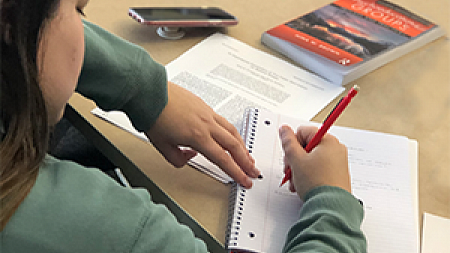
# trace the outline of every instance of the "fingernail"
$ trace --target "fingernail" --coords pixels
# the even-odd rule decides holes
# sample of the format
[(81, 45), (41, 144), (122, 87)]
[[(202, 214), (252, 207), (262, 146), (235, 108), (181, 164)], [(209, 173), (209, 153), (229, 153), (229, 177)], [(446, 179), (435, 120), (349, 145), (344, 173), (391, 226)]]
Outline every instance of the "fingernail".
[(258, 169), (254, 168), (251, 176), (254, 178), (256, 178), (260, 176), (261, 174), (261, 173)]
[(247, 176), (244, 183), (244, 187), (246, 187), (248, 189), (252, 187), (252, 180), (248, 177)]
[(259, 177), (263, 176), (261, 175), (261, 171), (257, 169), (256, 170), (257, 172), (255, 177), (261, 178)]

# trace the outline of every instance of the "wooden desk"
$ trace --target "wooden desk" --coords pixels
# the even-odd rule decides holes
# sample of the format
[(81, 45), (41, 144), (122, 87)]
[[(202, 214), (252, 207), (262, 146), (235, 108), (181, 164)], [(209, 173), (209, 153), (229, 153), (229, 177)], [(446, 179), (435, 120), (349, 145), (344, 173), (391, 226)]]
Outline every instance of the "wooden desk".
[[(363, 91), (354, 103), (338, 121), (337, 125), (345, 126), (403, 135), (419, 141), (419, 213), (428, 212), (450, 218), (450, 82), (449, 73), (450, 43), (447, 37), (429, 44), (363, 77), (356, 81)], [(155, 28), (140, 25), (127, 16), (128, 6), (200, 6), (205, 5), (222, 7), (238, 17), (241, 24), (221, 31), (254, 47), (281, 57), (261, 44), (260, 37), (263, 31), (285, 21), (329, 3), (332, 0), (327, 0), (243, 1), (222, 0), (160, 1), (137, 0), (117, 1), (96, 0), (90, 2), (85, 11), (87, 19), (128, 40), (144, 47), (157, 61), (166, 64), (215, 31), (214, 29), (199, 29), (189, 31), (183, 39), (175, 41), (160, 39), (155, 32)], [(158, 186), (183, 208), (220, 242), (224, 242), (227, 212), (229, 186), (224, 185), (188, 166), (181, 169), (173, 169), (152, 146), (113, 126), (91, 115), (89, 111), (93, 108), (94, 104), (75, 95), (70, 102), (80, 113)], [(394, 0), (400, 5), (418, 13), (441, 25), (448, 34), (450, 30), (449, 16), (449, 0)], [(329, 105), (313, 119), (321, 122), (333, 105)], [(118, 159), (117, 153), (106, 151), (111, 149), (103, 147), (106, 153), (113, 161)]]

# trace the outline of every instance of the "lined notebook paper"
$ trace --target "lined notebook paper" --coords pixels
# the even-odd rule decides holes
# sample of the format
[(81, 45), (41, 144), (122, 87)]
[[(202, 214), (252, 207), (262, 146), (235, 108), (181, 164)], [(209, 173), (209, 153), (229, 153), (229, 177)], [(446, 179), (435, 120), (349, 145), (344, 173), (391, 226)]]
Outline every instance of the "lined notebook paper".
[[(362, 227), (368, 241), (368, 253), (386, 252), (393, 253), (418, 252), (418, 246), (417, 187), (417, 176), (417, 142), (401, 136), (340, 127), (332, 127), (329, 132), (334, 135), (348, 148), (349, 162), (353, 194), (364, 202), (365, 216)], [(289, 125), (295, 130), (299, 125), (312, 124), (301, 120), (259, 109), (249, 109), (246, 114), (242, 134), (248, 148), (255, 159), (257, 168), (262, 171), (263, 179), (255, 179), (252, 189), (246, 190), (238, 185), (234, 185), (231, 193), (227, 239), (227, 246), (229, 251), (275, 252), (281, 252), (288, 231), (298, 218), (302, 203), (295, 193), (289, 192), (287, 184), (280, 188), (279, 185), (283, 176), (283, 155), (277, 129), (283, 124)]]

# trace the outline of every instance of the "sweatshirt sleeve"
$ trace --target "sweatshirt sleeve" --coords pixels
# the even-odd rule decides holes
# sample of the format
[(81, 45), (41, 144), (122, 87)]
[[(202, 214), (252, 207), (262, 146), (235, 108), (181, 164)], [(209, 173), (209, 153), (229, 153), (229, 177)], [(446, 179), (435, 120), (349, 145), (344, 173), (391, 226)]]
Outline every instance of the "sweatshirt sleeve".
[(362, 253), (367, 252), (367, 248), (365, 236), (361, 230), (361, 224), (364, 216), (362, 204), (352, 195), (341, 188), (328, 186), (323, 186), (312, 189), (305, 197), (305, 201), (300, 214), (300, 218), (289, 231), (283, 253), (297, 252), (332, 253)]
[(176, 218), (164, 205), (153, 202), (148, 191), (144, 189), (122, 187), (110, 177), (98, 169), (81, 167), (81, 165), (68, 161), (63, 161), (47, 156), (39, 170), (39, 174), (35, 184), (28, 195), (0, 235), (3, 252), (28, 252), (39, 253), (58, 252), (73, 253), (77, 252), (114, 253), (147, 253), (151, 252), (166, 253), (178, 252), (189, 253), (207, 253), (206, 243), (195, 237), (193, 232), (186, 226), (179, 223)]
[(153, 124), (167, 103), (168, 99), (167, 90), (167, 78), (165, 68), (161, 65), (153, 60), (147, 52), (142, 48), (124, 40), (87, 21), (83, 21), (84, 25), (85, 41), (85, 55), (82, 69), (77, 88), (77, 92), (88, 98), (93, 100), (98, 106), (104, 110), (120, 110), (125, 112), (128, 116), (136, 129), (140, 131), (147, 131)]

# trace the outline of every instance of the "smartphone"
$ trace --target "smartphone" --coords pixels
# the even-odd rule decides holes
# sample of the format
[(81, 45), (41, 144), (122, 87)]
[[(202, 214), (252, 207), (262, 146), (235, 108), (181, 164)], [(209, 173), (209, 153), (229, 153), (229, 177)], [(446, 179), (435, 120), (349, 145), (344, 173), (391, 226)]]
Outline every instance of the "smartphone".
[(138, 22), (143, 24), (164, 27), (197, 27), (220, 26), (218, 27), (226, 26), (230, 26), (238, 24), (238, 19), (234, 16), (220, 8), (214, 7), (133, 7), (129, 9), (129, 15)]

